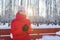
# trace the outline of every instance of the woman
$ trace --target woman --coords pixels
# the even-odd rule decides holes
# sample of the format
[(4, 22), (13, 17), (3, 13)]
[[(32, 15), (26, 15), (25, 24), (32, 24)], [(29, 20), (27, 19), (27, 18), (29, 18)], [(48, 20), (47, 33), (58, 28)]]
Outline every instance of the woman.
[(12, 20), (11, 27), (12, 34), (13, 36), (13, 40), (31, 40), (30, 36), (28, 35), (32, 32), (31, 23), (30, 22), (26, 17), (25, 11), (23, 7), (19, 8), (19, 9), (16, 15), (16, 18)]

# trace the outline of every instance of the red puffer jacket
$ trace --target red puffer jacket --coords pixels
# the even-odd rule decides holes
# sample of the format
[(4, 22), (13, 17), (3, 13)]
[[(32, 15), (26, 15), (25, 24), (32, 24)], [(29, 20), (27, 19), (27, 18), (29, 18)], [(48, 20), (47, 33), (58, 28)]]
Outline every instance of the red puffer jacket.
[[(13, 36), (13, 40), (31, 40), (30, 36), (29, 35), (32, 31), (31, 24), (29, 20), (25, 18), (27, 17), (26, 16), (21, 14), (18, 14), (17, 12), (16, 17), (16, 18), (12, 20), (11, 27), (12, 34)], [(24, 25), (27, 24), (29, 28), (28, 31), (24, 32), (25, 31), (22, 31), (23, 24)]]

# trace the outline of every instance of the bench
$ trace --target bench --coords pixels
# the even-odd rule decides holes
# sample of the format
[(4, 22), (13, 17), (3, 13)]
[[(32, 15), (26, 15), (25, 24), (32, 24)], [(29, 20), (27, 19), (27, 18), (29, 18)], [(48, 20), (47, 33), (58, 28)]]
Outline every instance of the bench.
[[(47, 28), (43, 29), (33, 29), (32, 33), (30, 34), (31, 38), (31, 39), (35, 40), (36, 39), (42, 38), (43, 35), (50, 35), (55, 36), (56, 34), (56, 32), (60, 31), (60, 28)], [(0, 40), (12, 40), (10, 36), (11, 30), (9, 29), (0, 29)], [(59, 34), (58, 36), (60, 36)]]

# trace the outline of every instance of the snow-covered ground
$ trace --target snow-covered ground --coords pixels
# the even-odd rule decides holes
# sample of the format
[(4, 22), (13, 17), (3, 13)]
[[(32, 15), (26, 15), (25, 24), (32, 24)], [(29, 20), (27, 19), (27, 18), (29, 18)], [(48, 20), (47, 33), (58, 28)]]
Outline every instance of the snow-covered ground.
[(0, 29), (10, 29), (10, 26), (9, 28), (8, 24), (7, 22), (4, 26), (3, 23), (0, 24)]
[[(45, 28), (60, 28), (60, 26), (59, 25), (55, 25), (49, 24), (50, 25), (44, 24), (38, 26), (33, 24), (31, 24), (32, 28), (34, 29)], [(10, 25), (9, 27), (7, 22), (5, 25), (1, 24), (0, 25), (0, 29), (10, 29)]]
[(49, 24), (50, 25), (45, 24), (39, 25), (39, 26), (31, 24), (32, 26), (32, 28), (37, 28), (35, 29), (39, 28), (37, 29), (42, 28), (60, 28), (60, 26), (59, 25), (55, 25)]

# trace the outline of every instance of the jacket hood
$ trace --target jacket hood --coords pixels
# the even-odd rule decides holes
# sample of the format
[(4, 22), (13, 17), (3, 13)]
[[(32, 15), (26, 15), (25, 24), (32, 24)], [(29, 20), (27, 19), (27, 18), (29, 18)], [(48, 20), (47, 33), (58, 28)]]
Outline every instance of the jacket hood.
[(26, 18), (26, 16), (18, 13), (16, 15), (16, 19), (21, 20), (27, 19)]

